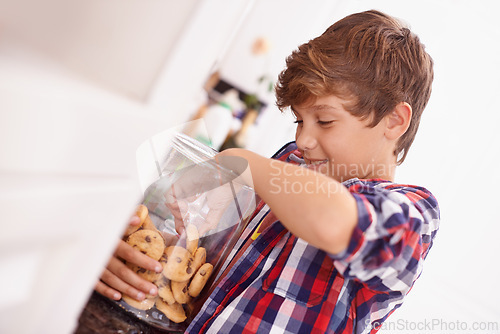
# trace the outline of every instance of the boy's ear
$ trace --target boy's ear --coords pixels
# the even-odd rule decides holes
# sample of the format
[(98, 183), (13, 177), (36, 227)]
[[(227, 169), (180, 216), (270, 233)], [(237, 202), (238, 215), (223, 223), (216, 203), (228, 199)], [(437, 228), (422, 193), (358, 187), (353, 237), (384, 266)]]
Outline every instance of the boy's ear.
[(410, 105), (406, 102), (402, 102), (397, 104), (393, 111), (388, 115), (386, 117), (386, 123), (385, 136), (389, 139), (397, 139), (403, 135), (407, 130), (410, 124), (411, 119), (412, 115), (412, 109)]

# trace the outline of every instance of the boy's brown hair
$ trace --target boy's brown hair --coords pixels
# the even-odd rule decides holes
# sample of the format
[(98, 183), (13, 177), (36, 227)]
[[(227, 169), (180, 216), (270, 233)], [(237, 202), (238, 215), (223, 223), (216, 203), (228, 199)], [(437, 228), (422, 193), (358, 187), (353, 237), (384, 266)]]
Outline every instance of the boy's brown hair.
[(419, 125), (421, 115), (430, 97), (433, 78), (433, 62), (418, 37), (399, 21), (379, 11), (373, 10), (350, 15), (332, 25), (320, 36), (300, 46), (286, 59), (286, 67), (279, 76), (276, 86), (277, 106), (282, 111), (287, 107), (307, 103), (314, 98), (333, 94), (350, 101), (344, 108), (353, 115), (365, 120), (373, 114), (370, 126), (375, 126), (401, 102), (406, 102), (412, 106), (412, 118), (408, 129), (398, 141), (394, 153), (398, 158), (398, 165), (403, 162), (413, 141)]

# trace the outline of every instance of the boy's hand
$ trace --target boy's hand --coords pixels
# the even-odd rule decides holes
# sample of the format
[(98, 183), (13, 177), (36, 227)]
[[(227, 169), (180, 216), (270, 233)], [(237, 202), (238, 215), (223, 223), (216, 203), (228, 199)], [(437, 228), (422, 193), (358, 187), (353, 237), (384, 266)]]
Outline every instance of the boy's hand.
[(210, 161), (189, 167), (183, 171), (183, 175), (176, 181), (165, 195), (165, 204), (174, 216), (176, 231), (181, 235), (186, 225), (191, 223), (197, 226), (201, 235), (216, 228), (222, 216), (229, 205), (234, 202), (234, 197), (241, 189), (243, 185), (251, 184), (251, 178), (246, 160), (223, 151)]
[[(113, 300), (119, 300), (123, 293), (140, 301), (146, 297), (146, 294), (153, 295), (157, 295), (157, 287), (152, 283), (140, 277), (125, 265), (124, 261), (129, 262), (151, 271), (161, 272), (162, 268), (161, 264), (131, 246), (124, 241), (120, 240), (114, 253), (107, 265), (94, 289), (101, 294)], [(133, 216), (128, 224), (133, 225), (140, 224), (138, 216)]]
[(166, 199), (164, 203), (165, 205), (170, 211), (174, 218), (176, 232), (180, 235), (184, 232), (186, 224), (184, 222), (187, 217), (186, 216), (187, 208), (187, 204), (185, 200), (178, 200), (176, 196), (174, 186), (172, 186), (169, 191), (165, 195)]
[[(166, 195), (166, 200), (165, 204), (169, 209), (174, 217), (176, 231), (181, 235), (187, 224), (191, 223), (198, 227), (200, 235), (204, 235), (207, 232), (216, 228), (224, 212), (228, 206), (233, 200), (233, 193), (228, 182), (199, 194), (185, 196), (194, 192), (193, 189), (203, 189), (204, 185), (209, 185), (201, 178), (196, 178), (195, 183), (192, 178), (187, 178), (190, 182), (176, 183)], [(180, 197), (175, 195), (180, 193)]]
[(211, 190), (206, 194), (207, 200), (207, 205), (209, 210), (206, 216), (206, 223), (200, 227), (200, 235), (202, 235), (208, 231), (216, 228), (222, 216), (229, 205), (233, 202), (236, 195), (233, 191), (237, 192), (239, 189), (234, 183), (232, 190), (230, 183), (226, 183), (218, 187)]

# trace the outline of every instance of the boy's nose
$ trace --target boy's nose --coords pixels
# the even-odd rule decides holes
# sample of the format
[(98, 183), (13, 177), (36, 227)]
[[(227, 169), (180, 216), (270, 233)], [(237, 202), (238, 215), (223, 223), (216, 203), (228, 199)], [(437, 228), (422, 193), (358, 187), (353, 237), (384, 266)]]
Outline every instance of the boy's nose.
[(303, 128), (297, 133), (296, 137), (296, 141), (297, 147), (301, 150), (310, 150), (314, 149), (317, 143), (314, 133), (310, 130)]

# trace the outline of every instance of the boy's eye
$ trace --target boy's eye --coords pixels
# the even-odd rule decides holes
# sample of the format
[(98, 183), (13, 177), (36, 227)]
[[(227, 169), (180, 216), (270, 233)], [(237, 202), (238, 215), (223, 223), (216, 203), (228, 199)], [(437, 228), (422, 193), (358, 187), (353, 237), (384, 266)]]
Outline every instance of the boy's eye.
[(296, 124), (301, 124), (304, 122), (301, 120), (296, 119), (294, 122)]
[(329, 121), (323, 121), (319, 120), (316, 122), (320, 125), (329, 125), (333, 123), (335, 122), (333, 120)]

